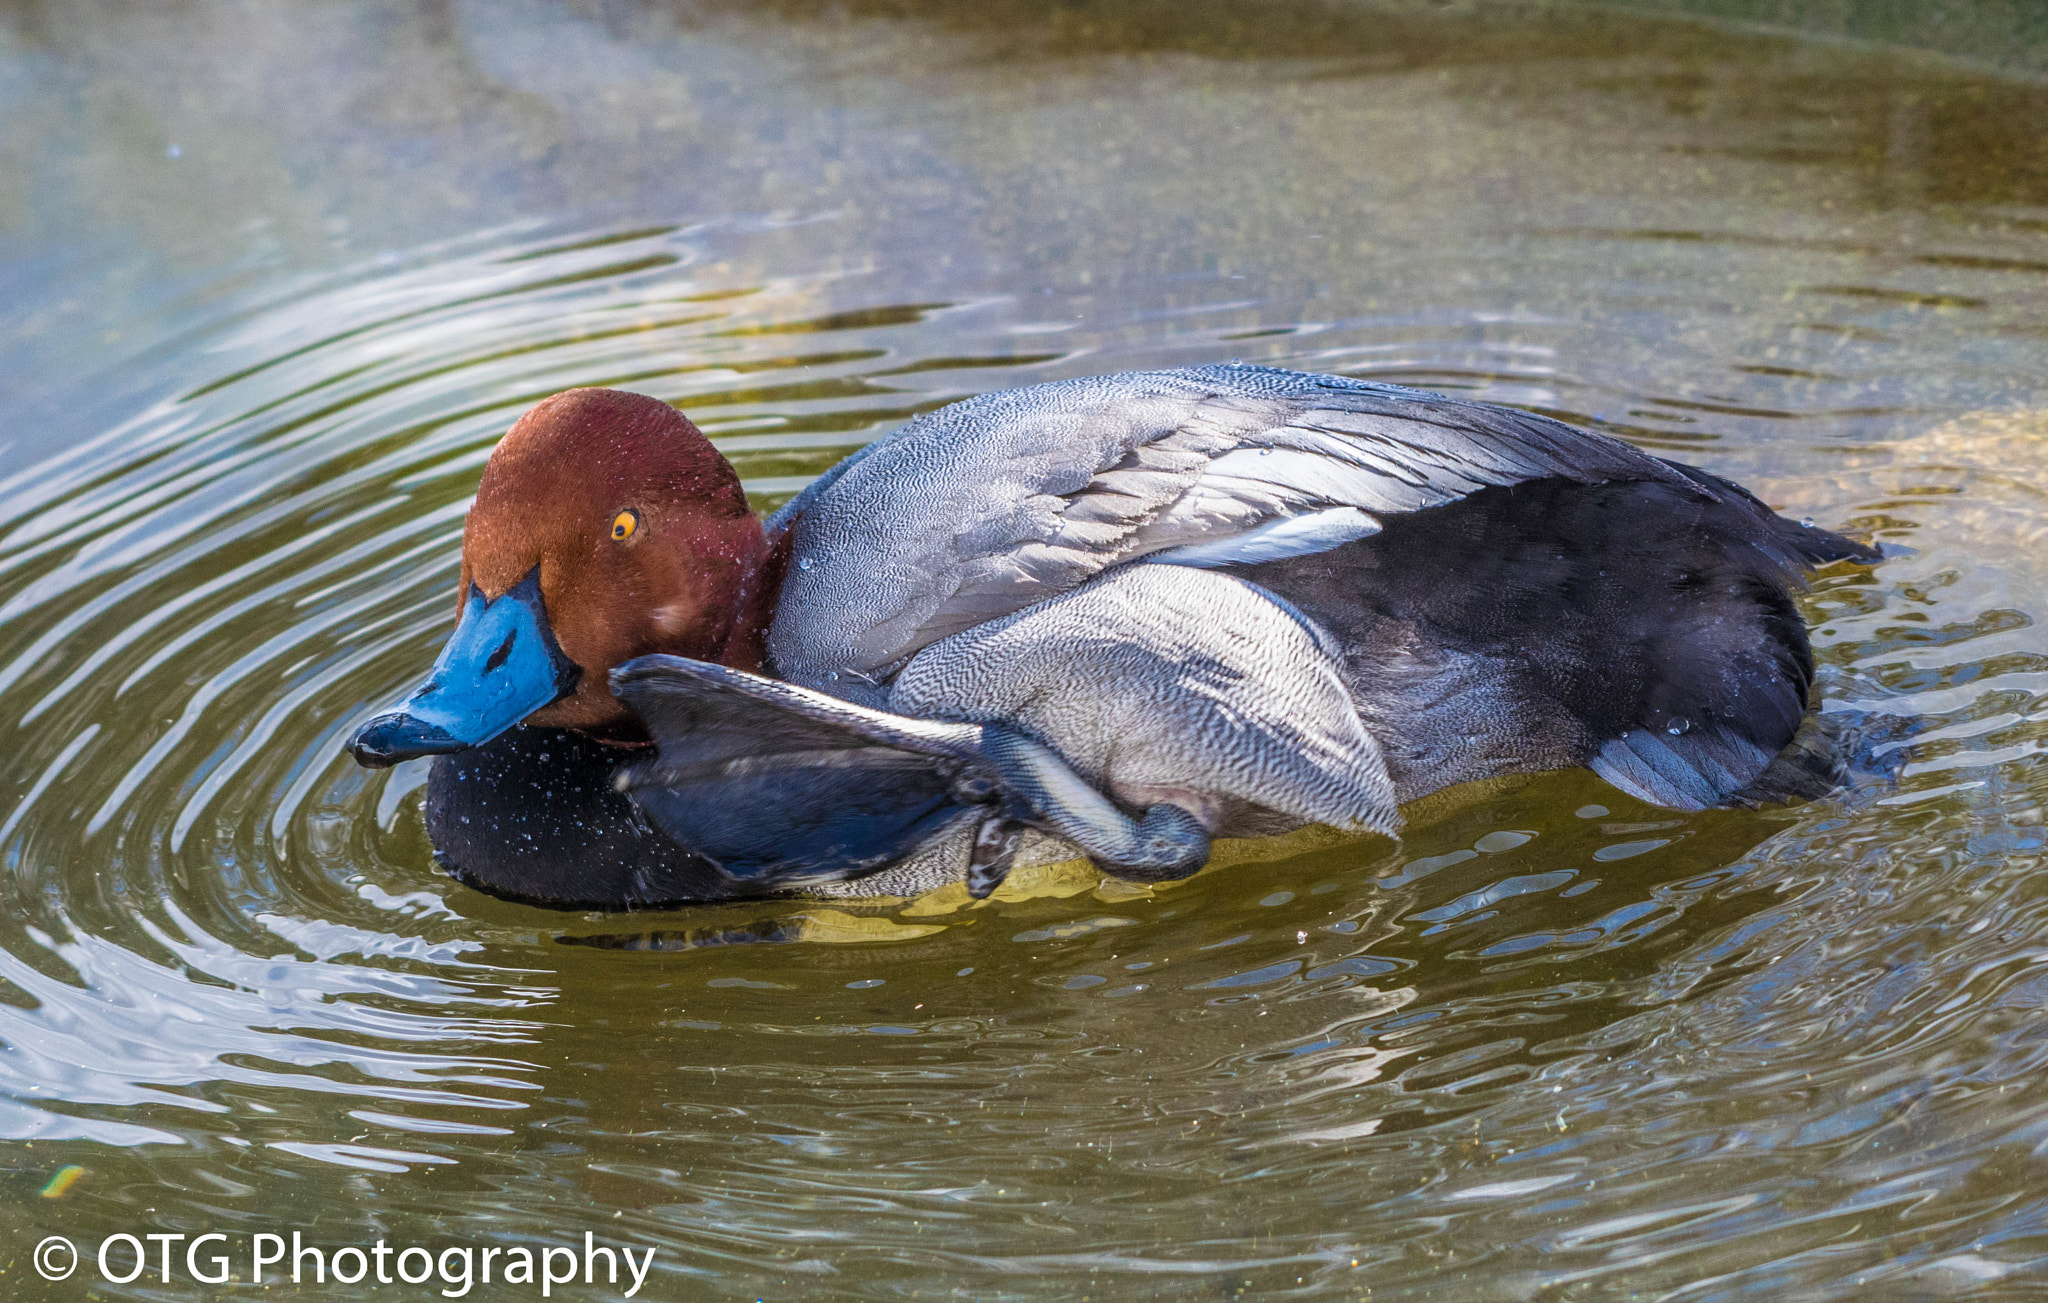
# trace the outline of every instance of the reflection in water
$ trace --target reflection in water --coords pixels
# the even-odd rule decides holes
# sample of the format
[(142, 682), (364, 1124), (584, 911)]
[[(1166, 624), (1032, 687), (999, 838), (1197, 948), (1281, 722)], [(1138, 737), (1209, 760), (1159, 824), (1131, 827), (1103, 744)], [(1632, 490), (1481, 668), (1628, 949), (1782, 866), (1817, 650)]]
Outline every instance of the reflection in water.
[[(0, 1120), (18, 1234), (307, 1229), (311, 1239), (657, 1244), (669, 1294), (1123, 1296), (1459, 1297), (1920, 1297), (2037, 1277), (2048, 1212), (2033, 1191), (2048, 1109), (2041, 1073), (2040, 753), (2048, 720), (2048, 516), (2040, 483), (2048, 215), (2042, 91), (1916, 62), (1663, 23), (1296, 8), (1254, 23), (1229, 6), (618, 6), (535, 5), (301, 11), (0, 9), (0, 408), (0, 724), (12, 732), (0, 845), (15, 904), (0, 921)], [(525, 405), (570, 384), (618, 384), (677, 402), (730, 454), (763, 507), (907, 416), (990, 387), (1235, 356), (1400, 380), (1563, 414), (1753, 483), (1775, 507), (1873, 535), (1890, 559), (1824, 576), (1811, 598), (1826, 708), (1858, 736), (1858, 790), (1802, 809), (1673, 814), (1564, 773), (1426, 802), (1402, 843), (1298, 834), (1179, 886), (1145, 889), (1058, 867), (1020, 873), (994, 899), (758, 904), (632, 918), (558, 915), (477, 896), (433, 872), (420, 822), (421, 764), (367, 774), (339, 752), (352, 726), (415, 682), (449, 629), (461, 517), (491, 443)], [(86, 1171), (60, 1200), (36, 1194), (66, 1164)]]

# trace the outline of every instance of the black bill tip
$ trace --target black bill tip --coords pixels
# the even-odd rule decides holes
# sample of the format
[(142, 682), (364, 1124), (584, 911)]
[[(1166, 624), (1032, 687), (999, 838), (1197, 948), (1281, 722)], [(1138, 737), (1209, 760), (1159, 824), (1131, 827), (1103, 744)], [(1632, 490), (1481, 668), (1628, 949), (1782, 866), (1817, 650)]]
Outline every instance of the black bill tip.
[(440, 726), (423, 721), (400, 709), (375, 716), (358, 729), (348, 744), (348, 749), (358, 763), (367, 768), (385, 768), (405, 760), (427, 756), (453, 753), (467, 749), (467, 744), (455, 738)]

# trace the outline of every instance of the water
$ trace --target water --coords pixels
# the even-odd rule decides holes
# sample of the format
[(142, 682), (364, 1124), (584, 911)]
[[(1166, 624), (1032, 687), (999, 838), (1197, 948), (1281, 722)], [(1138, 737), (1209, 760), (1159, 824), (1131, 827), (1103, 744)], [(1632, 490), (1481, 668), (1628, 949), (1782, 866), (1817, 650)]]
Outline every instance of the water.
[[(37, 1296), (27, 1250), (44, 1235), (223, 1231), (244, 1280), (251, 1234), (298, 1230), (317, 1245), (657, 1247), (647, 1298), (1924, 1298), (2033, 1296), (2048, 1269), (2041, 797), (2048, 714), (2048, 409), (2048, 91), (1900, 56), (1622, 18), (1273, 9), (1271, 23), (1205, 4), (1033, 13), (938, 3), (846, 8), (331, 6), (306, 14), (197, 3), (176, 12), (0, 8), (0, 730), (0, 851), (13, 899), (0, 924), (0, 1266), (10, 1296)], [(993, 386), (1233, 356), (1398, 380), (1558, 413), (1744, 480), (1786, 513), (1874, 535), (1891, 559), (1824, 575), (1810, 601), (1828, 705), (1866, 733), (1860, 790), (1797, 809), (1674, 815), (1570, 773), (1433, 800), (1402, 843), (1299, 836), (1180, 886), (1148, 892), (1074, 873), (1021, 874), (995, 902), (761, 905), (626, 917), (563, 915), (489, 900), (435, 874), (420, 824), (420, 767), (365, 773), (338, 750), (352, 726), (415, 682), (451, 625), (460, 518), (490, 444), (526, 404), (569, 384), (620, 384), (678, 402), (731, 454), (763, 507), (906, 416)], [(213, 1298), (174, 1255), (175, 1280), (93, 1285), (95, 1298)], [(429, 1287), (329, 1285), (309, 1297), (426, 1297)]]

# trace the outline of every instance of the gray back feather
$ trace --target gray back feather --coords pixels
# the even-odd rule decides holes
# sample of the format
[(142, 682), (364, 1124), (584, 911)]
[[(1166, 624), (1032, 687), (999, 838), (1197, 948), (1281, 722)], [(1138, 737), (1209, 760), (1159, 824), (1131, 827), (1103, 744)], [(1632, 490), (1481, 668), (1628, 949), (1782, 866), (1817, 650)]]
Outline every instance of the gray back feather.
[(1695, 490), (1675, 469), (1623, 443), (1535, 415), (1394, 386), (1252, 366), (1220, 365), (1078, 379), (989, 394), (917, 418), (834, 469), (770, 520), (771, 530), (792, 532), (793, 560), (768, 642), (771, 656), (783, 677), (833, 693), (870, 700), (911, 655), (933, 642), (1076, 587), (1115, 564), (1252, 531), (1273, 521), (1348, 506), (1378, 519), (1452, 502), (1483, 487), (1559, 478), (1585, 483), (1652, 479)]

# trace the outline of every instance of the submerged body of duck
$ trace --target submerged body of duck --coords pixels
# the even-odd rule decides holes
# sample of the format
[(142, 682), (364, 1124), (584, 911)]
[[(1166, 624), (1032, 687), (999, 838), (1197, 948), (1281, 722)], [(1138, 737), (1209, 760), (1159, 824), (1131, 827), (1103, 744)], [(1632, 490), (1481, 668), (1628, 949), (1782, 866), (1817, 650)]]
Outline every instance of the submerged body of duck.
[(462, 620), (425, 688), (360, 729), (351, 747), (366, 765), (431, 754), (428, 826), (444, 864), (486, 890), (553, 903), (620, 906), (740, 897), (865, 876), (951, 832), (973, 891), (991, 889), (1029, 829), (1062, 839), (1118, 876), (1155, 881), (1194, 873), (1216, 836), (1274, 833), (1311, 823), (1395, 833), (1401, 804), (1465, 780), (1584, 765), (1639, 799), (1684, 810), (1824, 790), (1827, 758), (1791, 744), (1807, 710), (1813, 660), (1792, 593), (1811, 566), (1876, 556), (1845, 537), (1781, 519), (1736, 484), (1543, 416), (1398, 387), (1252, 366), (1225, 365), (1079, 379), (990, 394), (920, 417), (844, 461), (764, 523), (751, 515), (731, 468), (686, 420), (657, 400), (605, 390), (571, 390), (530, 411), (494, 452), (464, 537)]

